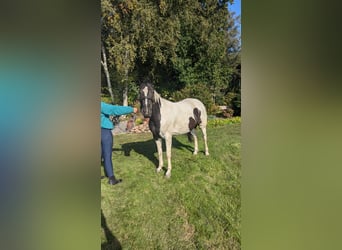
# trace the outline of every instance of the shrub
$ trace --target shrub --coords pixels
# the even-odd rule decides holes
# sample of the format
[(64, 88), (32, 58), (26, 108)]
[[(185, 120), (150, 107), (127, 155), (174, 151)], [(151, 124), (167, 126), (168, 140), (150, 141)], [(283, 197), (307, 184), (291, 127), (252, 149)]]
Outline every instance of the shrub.
[(222, 111), (219, 106), (217, 106), (213, 104), (212, 105), (208, 107), (207, 105), (207, 110), (208, 114), (214, 115), (215, 116), (219, 116), (222, 112)]
[(101, 96), (101, 101), (103, 101), (103, 102), (111, 104), (112, 102), (111, 97), (107, 96)]
[(187, 86), (180, 90), (173, 93), (172, 98), (175, 101), (179, 101), (186, 98), (196, 98), (203, 102), (203, 103), (206, 107), (208, 112), (208, 114), (213, 114), (217, 111), (217, 107), (215, 107), (213, 102), (212, 95), (208, 86), (202, 83)]
[(143, 124), (143, 119), (139, 117), (140, 118), (136, 118), (135, 123), (136, 125), (140, 125)]
[(232, 111), (233, 109), (234, 115), (239, 116), (241, 115), (241, 95), (240, 93), (230, 92), (225, 96), (224, 101), (228, 108), (229, 107)]
[(231, 118), (225, 119), (221, 118), (209, 119), (208, 122), (208, 127), (214, 128), (217, 127), (223, 126), (228, 124), (232, 124), (241, 123), (241, 117), (233, 117)]

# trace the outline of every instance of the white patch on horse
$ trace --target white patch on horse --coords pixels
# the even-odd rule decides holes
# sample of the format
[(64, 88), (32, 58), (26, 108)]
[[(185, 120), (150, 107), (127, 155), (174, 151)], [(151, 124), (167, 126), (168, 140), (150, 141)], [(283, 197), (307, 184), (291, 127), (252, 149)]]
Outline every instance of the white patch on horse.
[(142, 89), (144, 90), (142, 90), (145, 95), (145, 98), (148, 94), (148, 87), (147, 86)]
[(143, 91), (145, 98), (145, 104), (147, 108), (148, 102), (147, 104), (148, 99), (147, 101), (148, 89), (148, 87), (146, 86), (143, 90)]

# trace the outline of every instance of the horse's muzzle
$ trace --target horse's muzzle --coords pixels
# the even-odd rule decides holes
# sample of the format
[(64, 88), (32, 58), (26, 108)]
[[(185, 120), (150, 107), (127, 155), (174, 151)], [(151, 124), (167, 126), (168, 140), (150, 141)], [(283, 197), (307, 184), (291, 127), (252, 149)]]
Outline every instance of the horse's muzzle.
[(151, 114), (143, 114), (144, 118), (151, 118)]
[(150, 118), (152, 114), (153, 113), (148, 110), (150, 109), (146, 109), (145, 106), (141, 111), (142, 115), (143, 113), (144, 118)]

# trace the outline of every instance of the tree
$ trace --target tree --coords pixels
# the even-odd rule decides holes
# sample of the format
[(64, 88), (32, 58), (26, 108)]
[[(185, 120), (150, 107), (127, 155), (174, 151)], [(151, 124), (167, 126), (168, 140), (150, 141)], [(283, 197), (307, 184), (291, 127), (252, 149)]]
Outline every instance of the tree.
[(161, 0), (159, 1), (141, 1), (141, 11), (137, 13), (134, 27), (139, 39), (137, 42), (137, 63), (136, 65), (137, 75), (142, 78), (148, 75), (152, 80), (152, 81), (158, 84), (162, 81), (159, 80), (165, 76), (167, 76), (170, 69), (170, 59), (175, 56), (176, 47), (180, 36), (180, 23), (177, 11), (177, 3), (172, 1), (165, 1)]
[(108, 52), (108, 60), (111, 67), (114, 67), (124, 87), (123, 94), (123, 105), (128, 106), (128, 95), (129, 73), (134, 69), (136, 54), (135, 37), (134, 31), (131, 27), (133, 14), (138, 5), (136, 0), (119, 1), (101, 0), (102, 14), (102, 39)]
[(227, 60), (226, 64), (230, 65), (231, 73), (231, 79), (225, 89), (222, 91), (224, 95), (225, 103), (229, 108), (234, 110), (234, 115), (241, 116), (241, 46), (240, 35), (236, 24), (240, 22), (240, 17), (235, 17), (234, 13), (229, 13), (228, 19), (227, 40), (226, 38), (227, 43), (226, 48), (227, 46), (227, 56), (226, 60)]
[(186, 85), (192, 85), (201, 82), (205, 83), (215, 91), (215, 89), (220, 89), (225, 83), (229, 81), (229, 70), (224, 69), (225, 63), (227, 39), (226, 33), (228, 28), (228, 11), (227, 7), (228, 1), (220, 1), (213, 0), (209, 1), (199, 1), (194, 4), (190, 2), (180, 15), (182, 26), (181, 28), (182, 36), (177, 48), (177, 57), (174, 61), (174, 66), (178, 73), (179, 79)]
[[(232, 92), (237, 94), (240, 83), (239, 79), (240, 51), (234, 16), (229, 12), (227, 7), (233, 1), (202, 0), (196, 1), (181, 0), (177, 1), (125, 0), (127, 1), (102, 0), (102, 39), (107, 57), (110, 76), (114, 83), (116, 91), (122, 89), (124, 104), (136, 94), (136, 89), (134, 85), (147, 76), (151, 79), (158, 91), (168, 98), (172, 97), (176, 98), (175, 93), (183, 90), (189, 94), (201, 91), (205, 91), (204, 95), (211, 94), (211, 103), (221, 105), (226, 102), (225, 95)], [(188, 91), (197, 87), (196, 91)]]
[(114, 97), (111, 83), (109, 71), (107, 62), (107, 58), (105, 48), (102, 42), (101, 43), (101, 64), (103, 68), (105, 75), (107, 83), (108, 91), (109, 91), (112, 103), (114, 104)]

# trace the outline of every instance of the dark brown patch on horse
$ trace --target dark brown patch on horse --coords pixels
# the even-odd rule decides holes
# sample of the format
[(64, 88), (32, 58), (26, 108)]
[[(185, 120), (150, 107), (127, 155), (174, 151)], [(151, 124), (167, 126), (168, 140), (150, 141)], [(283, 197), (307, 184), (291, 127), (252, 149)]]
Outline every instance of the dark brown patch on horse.
[(160, 129), (161, 123), (160, 125), (161, 117), (160, 109), (161, 107), (161, 103), (160, 101), (158, 102), (154, 102), (152, 106), (152, 115), (149, 120), (149, 127), (153, 135), (153, 137), (156, 141), (159, 138), (161, 138), (160, 133)]
[(200, 126), (201, 120), (201, 112), (198, 108), (194, 108), (193, 112), (194, 116), (194, 118), (192, 117), (189, 118), (189, 129), (190, 131), (197, 127), (199, 124)]
[[(149, 128), (152, 133), (154, 139), (156, 140), (159, 138), (161, 138), (160, 133), (160, 128), (161, 114), (160, 112), (161, 104), (160, 100), (156, 101), (155, 99), (153, 85), (148, 81), (144, 81), (140, 86), (140, 94), (141, 110), (145, 118), (149, 118)], [(146, 97), (143, 91), (143, 90), (146, 86), (148, 90)], [(147, 104), (146, 106), (146, 102), (147, 100)]]
[(197, 108), (195, 108), (193, 112), (194, 114), (197, 125), (199, 125), (201, 122), (201, 116), (200, 118), (201, 114), (201, 111)]
[(194, 114), (194, 118), (192, 117), (189, 118), (189, 125), (188, 125), (190, 132), (188, 132), (188, 139), (191, 143), (193, 141), (193, 137), (191, 133), (192, 130), (196, 128), (197, 128), (198, 124), (199, 126), (201, 122), (201, 112), (198, 108), (194, 108), (193, 113)]
[(197, 125), (196, 120), (194, 118), (190, 117), (189, 120), (189, 126), (188, 124), (189, 127), (190, 132), (193, 128), (194, 129)]

